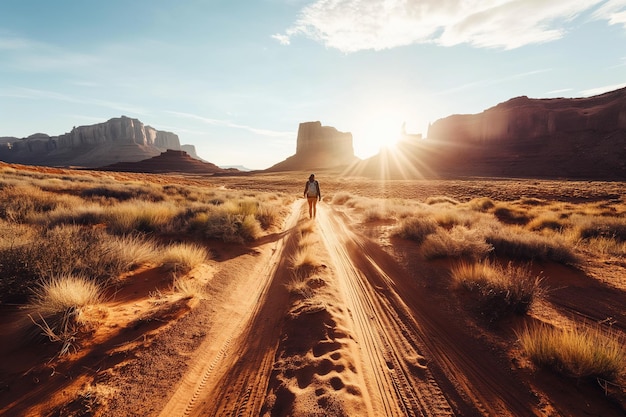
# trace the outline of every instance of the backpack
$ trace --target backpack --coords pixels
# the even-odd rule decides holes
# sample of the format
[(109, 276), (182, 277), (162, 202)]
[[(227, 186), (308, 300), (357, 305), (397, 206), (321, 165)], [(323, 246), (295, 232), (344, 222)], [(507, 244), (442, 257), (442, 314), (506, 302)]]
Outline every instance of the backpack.
[(308, 182), (307, 195), (309, 197), (315, 197), (318, 195), (317, 186), (317, 181), (313, 181), (315, 182)]

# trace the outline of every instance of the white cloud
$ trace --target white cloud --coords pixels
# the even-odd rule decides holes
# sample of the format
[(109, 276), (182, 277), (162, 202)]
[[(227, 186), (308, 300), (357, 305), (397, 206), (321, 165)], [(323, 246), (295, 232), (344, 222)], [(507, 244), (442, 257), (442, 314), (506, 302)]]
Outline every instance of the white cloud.
[(35, 100), (48, 100), (80, 104), (85, 104), (98, 106), (115, 110), (123, 113), (144, 115), (149, 113), (144, 108), (125, 103), (102, 100), (90, 98), (83, 98), (60, 93), (52, 91), (33, 89), (27, 88), (15, 87), (0, 92), (0, 96), (6, 97)]
[(250, 126), (237, 124), (227, 120), (214, 119), (188, 113), (173, 111), (166, 111), (166, 113), (185, 118), (196, 120), (209, 125), (227, 127), (227, 128), (242, 129), (262, 136), (290, 138), (295, 137), (295, 132), (290, 132), (270, 130), (252, 127)]
[(466, 43), (478, 47), (490, 47), (512, 49), (526, 45), (552, 41), (563, 37), (567, 30), (567, 24), (597, 6), (593, 17), (614, 24), (626, 24), (626, 0), (407, 0), (318, 0), (302, 9), (296, 22), (282, 34), (272, 36), (283, 44), (289, 44), (292, 36), (303, 35), (323, 43), (326, 47), (334, 48), (347, 53), (368, 49), (379, 50), (419, 43), (433, 43), (450, 46)]
[(621, 83), (617, 84), (611, 85), (584, 90), (580, 92), (581, 96), (584, 97), (592, 96), (597, 95), (616, 90), (622, 88), (626, 87), (626, 83)]
[(599, 20), (607, 20), (611, 25), (616, 24), (622, 24), (626, 30), (626, 0), (609, 0), (602, 5), (594, 14), (594, 17)]

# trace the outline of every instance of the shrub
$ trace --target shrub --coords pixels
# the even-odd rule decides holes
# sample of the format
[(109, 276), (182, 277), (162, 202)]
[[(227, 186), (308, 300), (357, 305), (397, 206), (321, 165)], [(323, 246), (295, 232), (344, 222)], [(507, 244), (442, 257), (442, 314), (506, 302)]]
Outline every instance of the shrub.
[(106, 209), (106, 216), (109, 229), (115, 233), (125, 235), (136, 231), (145, 232), (165, 232), (175, 230), (175, 220), (181, 212), (175, 205), (166, 202), (162, 203), (156, 203), (137, 200), (130, 200), (128, 201)]
[(47, 337), (52, 341), (61, 343), (60, 355), (66, 354), (73, 347), (82, 324), (80, 315), (83, 308), (100, 303), (102, 299), (102, 290), (96, 283), (82, 276), (68, 275), (58, 275), (44, 280), (34, 291), (34, 296), (29, 306), (29, 316), (35, 325), (41, 330), (43, 335)]
[(399, 226), (395, 229), (394, 234), (405, 239), (408, 239), (420, 243), (429, 235), (433, 233), (437, 230), (437, 223), (430, 217), (411, 217), (413, 218), (408, 218), (401, 222)]
[(469, 229), (463, 226), (455, 226), (448, 232), (444, 229), (438, 229), (436, 233), (427, 236), (421, 246), (422, 253), (426, 258), (449, 257), (456, 257), (454, 258), (467, 257), (473, 259), (481, 259), (487, 256), (494, 248), (484, 240), (484, 236), (480, 231), (473, 229)]
[(475, 295), (478, 312), (490, 320), (495, 320), (511, 314), (526, 314), (535, 300), (542, 295), (541, 278), (533, 275), (528, 267), (514, 266), (511, 262), (505, 267), (486, 261), (477, 263), (461, 263), (455, 266), (451, 272), (452, 277), (457, 286), (464, 288)]
[(539, 216), (531, 220), (526, 226), (529, 230), (533, 230), (537, 231), (547, 229), (558, 231), (565, 229), (566, 225), (562, 218), (555, 213), (547, 213)]
[(353, 197), (350, 193), (346, 192), (339, 192), (335, 194), (334, 194), (331, 200), (332, 204), (342, 205), (347, 203), (347, 202), (353, 198)]
[(482, 212), (486, 212), (495, 207), (495, 203), (491, 199), (487, 197), (482, 197), (473, 199), (467, 203), (468, 207), (473, 210)]
[(457, 205), (461, 203), (457, 200), (446, 196), (431, 196), (433, 197), (428, 197), (425, 202), (427, 205), (442, 204), (443, 204)]
[(303, 273), (313, 270), (321, 265), (313, 250), (309, 247), (300, 247), (294, 254), (291, 258), (291, 263), (294, 270), (296, 274)]
[(580, 238), (585, 239), (597, 238), (599, 237), (611, 239), (621, 242), (626, 242), (626, 219), (620, 218), (608, 218), (604, 219), (600, 218), (581, 218), (573, 220), (575, 221)]
[(507, 224), (525, 225), (531, 220), (531, 216), (528, 211), (502, 205), (495, 207), (494, 214), (500, 222)]
[(205, 262), (210, 258), (205, 248), (194, 244), (184, 243), (178, 243), (180, 244), (167, 245), (162, 251), (160, 258), (160, 262), (172, 270), (180, 273), (185, 274), (192, 270), (195, 267)]
[(624, 373), (626, 362), (626, 352), (622, 338), (615, 333), (602, 331), (599, 327), (590, 327), (575, 329), (559, 329), (545, 325), (527, 328), (518, 334), (523, 350), (538, 366), (545, 366), (565, 375), (580, 378), (601, 378), (612, 381), (616, 380)]
[(525, 260), (550, 260), (565, 264), (576, 264), (580, 262), (580, 258), (574, 251), (573, 247), (567, 244), (564, 239), (557, 236), (546, 236), (538, 235), (518, 227), (516, 228), (494, 228), (487, 233), (486, 241), (494, 247), (495, 253), (501, 256), (507, 256), (514, 259)]

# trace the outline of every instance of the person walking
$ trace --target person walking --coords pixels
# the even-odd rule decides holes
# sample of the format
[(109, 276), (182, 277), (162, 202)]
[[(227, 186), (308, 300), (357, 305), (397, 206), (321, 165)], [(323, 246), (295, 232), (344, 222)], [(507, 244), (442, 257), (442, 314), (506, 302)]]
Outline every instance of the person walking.
[(309, 213), (310, 218), (316, 217), (316, 207), (317, 201), (321, 201), (321, 193), (318, 181), (315, 179), (315, 175), (311, 174), (308, 180), (305, 185), (304, 194), (308, 201)]

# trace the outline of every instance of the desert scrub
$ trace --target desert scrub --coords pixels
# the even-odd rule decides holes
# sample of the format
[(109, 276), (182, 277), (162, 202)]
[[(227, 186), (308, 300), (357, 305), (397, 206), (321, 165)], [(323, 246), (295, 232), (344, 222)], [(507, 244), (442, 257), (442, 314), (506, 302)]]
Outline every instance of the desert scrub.
[(186, 274), (187, 273), (197, 266), (206, 262), (209, 260), (209, 254), (205, 248), (195, 244), (187, 243), (169, 244), (163, 248), (159, 257), (160, 263), (176, 273)]
[(453, 198), (445, 196), (430, 196), (432, 197), (428, 197), (425, 201), (425, 204), (429, 205), (444, 204), (455, 206), (461, 203), (457, 200)]
[(536, 365), (548, 367), (564, 375), (579, 378), (601, 378), (611, 381), (615, 381), (624, 376), (626, 364), (626, 353), (623, 337), (613, 332), (604, 331), (599, 327), (591, 327), (567, 329), (561, 329), (544, 325), (524, 329), (518, 336), (523, 350)]
[(584, 240), (594, 238), (604, 238), (613, 239), (619, 242), (626, 242), (626, 218), (580, 216), (579, 216), (575, 216), (571, 219), (580, 238)]
[(486, 242), (483, 234), (480, 230), (474, 229), (470, 229), (464, 226), (456, 225), (449, 231), (442, 228), (438, 228), (435, 233), (429, 234), (424, 240), (420, 247), (420, 249), (425, 258), (430, 259), (444, 257), (479, 259), (485, 258), (493, 249), (492, 245)]
[(102, 291), (99, 285), (83, 276), (64, 274), (45, 279), (35, 288), (33, 297), (28, 307), (29, 316), (39, 331), (53, 342), (61, 343), (60, 354), (68, 353), (71, 348), (75, 347), (77, 335), (80, 331), (81, 326), (85, 324), (81, 316), (84, 308), (90, 306), (98, 304), (102, 301)]
[(176, 230), (176, 220), (183, 211), (172, 203), (167, 201), (159, 203), (151, 202), (140, 200), (130, 200), (110, 207), (106, 207), (105, 212), (106, 222), (108, 227), (113, 233), (122, 235), (131, 233), (136, 231), (148, 233), (151, 232), (168, 232)]
[(402, 238), (414, 241), (421, 244), (428, 235), (434, 233), (437, 229), (437, 222), (432, 217), (422, 216), (420, 217), (413, 217), (407, 218), (401, 222), (399, 226), (396, 227), (393, 234)]
[(496, 206), (493, 200), (487, 197), (478, 197), (480, 198), (475, 198), (466, 203), (466, 206), (472, 210), (482, 212), (486, 212), (490, 210)]
[(534, 217), (530, 211), (513, 206), (512, 204), (498, 203), (494, 208), (493, 213), (497, 218), (501, 222), (505, 224), (525, 225)]
[(492, 321), (512, 314), (524, 315), (528, 312), (533, 302), (542, 296), (541, 277), (532, 274), (529, 267), (523, 266), (518, 266), (508, 263), (506, 267), (487, 261), (473, 263), (461, 262), (452, 268), (451, 275), (457, 289), (462, 288), (473, 294), (475, 301), (475, 307), (480, 314)]
[(4, 187), (0, 195), (0, 218), (22, 223), (27, 221), (37, 214), (53, 210), (57, 206), (56, 196), (37, 187), (29, 185), (23, 185), (21, 186), (12, 186)]
[(334, 194), (331, 200), (331, 204), (343, 205), (353, 198), (353, 197), (350, 193), (346, 192), (339, 192), (335, 194)]
[(519, 260), (550, 260), (558, 263), (575, 265), (580, 262), (580, 257), (576, 252), (572, 243), (568, 243), (564, 238), (557, 234), (549, 235), (540, 235), (529, 231), (521, 227), (518, 226), (514, 227), (508, 227), (492, 228), (486, 232), (486, 241), (493, 246), (496, 254), (500, 256), (505, 256)]

